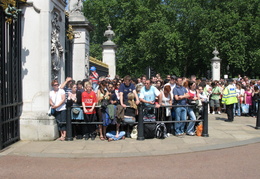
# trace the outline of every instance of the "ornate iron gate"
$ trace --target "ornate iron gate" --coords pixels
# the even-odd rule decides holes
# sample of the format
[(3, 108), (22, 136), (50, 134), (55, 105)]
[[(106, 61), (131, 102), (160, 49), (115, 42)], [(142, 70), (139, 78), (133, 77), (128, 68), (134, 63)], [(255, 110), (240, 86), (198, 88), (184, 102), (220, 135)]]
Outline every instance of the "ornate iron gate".
[(15, 17), (15, 21), (9, 18), (8, 23), (6, 20), (7, 15), (0, 6), (0, 149), (1, 149), (19, 140), (20, 138), (20, 130), (19, 121), (22, 110), (22, 94), (21, 65), (21, 26), (20, 13)]

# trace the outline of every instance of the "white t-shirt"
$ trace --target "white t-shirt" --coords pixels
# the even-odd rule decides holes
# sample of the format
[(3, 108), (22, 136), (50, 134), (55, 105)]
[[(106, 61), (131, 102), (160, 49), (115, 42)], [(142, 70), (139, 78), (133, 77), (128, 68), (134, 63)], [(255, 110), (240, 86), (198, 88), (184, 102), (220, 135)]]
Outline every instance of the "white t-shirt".
[[(62, 95), (65, 95), (65, 91), (63, 89), (59, 89), (55, 94), (55, 91), (54, 90), (50, 91), (49, 96), (53, 103), (55, 105), (59, 104), (62, 100)], [(66, 106), (65, 101), (62, 105), (57, 108), (56, 107), (56, 111), (59, 111), (66, 110)]]

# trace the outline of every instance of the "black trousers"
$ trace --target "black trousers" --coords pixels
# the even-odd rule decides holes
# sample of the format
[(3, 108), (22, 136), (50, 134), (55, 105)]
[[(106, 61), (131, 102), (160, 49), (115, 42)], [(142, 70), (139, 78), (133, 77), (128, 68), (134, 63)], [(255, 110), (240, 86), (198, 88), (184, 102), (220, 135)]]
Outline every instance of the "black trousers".
[(233, 121), (234, 119), (234, 115), (233, 110), (234, 104), (229, 104), (231, 105), (226, 105), (226, 111), (228, 118), (229, 121)]

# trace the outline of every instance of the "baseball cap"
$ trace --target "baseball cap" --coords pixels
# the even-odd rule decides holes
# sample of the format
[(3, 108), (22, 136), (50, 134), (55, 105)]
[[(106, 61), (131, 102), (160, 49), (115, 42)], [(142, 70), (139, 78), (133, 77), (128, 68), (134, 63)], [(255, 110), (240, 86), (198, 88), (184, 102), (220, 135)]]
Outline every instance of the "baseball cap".
[(93, 66), (89, 69), (92, 71), (96, 71), (96, 67)]

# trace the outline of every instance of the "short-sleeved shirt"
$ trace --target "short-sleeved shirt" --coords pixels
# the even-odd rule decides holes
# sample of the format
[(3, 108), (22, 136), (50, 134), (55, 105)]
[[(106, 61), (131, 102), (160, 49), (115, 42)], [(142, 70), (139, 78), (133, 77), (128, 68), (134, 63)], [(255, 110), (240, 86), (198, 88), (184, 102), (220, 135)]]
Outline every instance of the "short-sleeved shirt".
[[(65, 91), (63, 89), (59, 89), (55, 94), (55, 91), (54, 90), (50, 91), (49, 96), (52, 101), (55, 105), (58, 105), (62, 100), (62, 95), (65, 95)], [(65, 101), (62, 105), (55, 109), (57, 110), (55, 111), (59, 111), (66, 110), (66, 106)]]
[[(85, 106), (91, 106), (94, 104), (92, 103), (97, 103), (97, 99), (96, 94), (94, 91), (92, 91), (89, 93), (85, 91), (82, 93), (82, 102), (86, 103), (85, 104)], [(93, 112), (88, 112), (85, 114), (95, 114), (96, 112), (96, 110), (91, 111)], [(85, 108), (87, 109), (91, 109), (91, 107), (87, 107), (89, 108)]]
[(220, 98), (220, 94), (212, 94), (215, 93), (221, 93), (221, 91), (219, 87), (218, 86), (214, 88), (213, 87), (212, 92), (211, 99), (214, 100), (219, 100)]
[[(181, 96), (185, 94), (186, 92), (187, 94), (187, 91), (185, 87), (176, 85), (176, 86), (173, 90), (173, 94), (175, 98), (175, 95)], [(185, 98), (186, 99), (177, 100), (175, 99), (176, 104), (179, 105), (186, 105), (187, 99)]]
[(160, 95), (160, 91), (155, 87), (153, 86), (152, 85), (148, 91), (145, 87), (145, 86), (141, 88), (140, 95), (139, 97), (149, 102), (154, 101), (155, 101), (155, 98)]
[(123, 92), (123, 102), (126, 103), (128, 99), (127, 95), (129, 94), (127, 93), (133, 92), (135, 89), (135, 87), (131, 82), (129, 86), (127, 86), (123, 83), (122, 83), (119, 88), (119, 93), (122, 92)]

